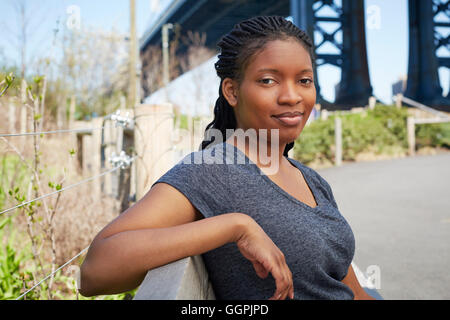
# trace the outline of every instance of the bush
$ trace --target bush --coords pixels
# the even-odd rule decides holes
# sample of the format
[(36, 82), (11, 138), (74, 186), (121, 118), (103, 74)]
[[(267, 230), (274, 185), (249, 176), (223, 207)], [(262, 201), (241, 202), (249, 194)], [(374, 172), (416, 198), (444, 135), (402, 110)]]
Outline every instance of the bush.
[(32, 277), (32, 271), (23, 268), (23, 264), (32, 259), (31, 250), (27, 247), (22, 247), (22, 249), (18, 250), (13, 245), (15, 240), (16, 232), (10, 228), (11, 232), (7, 232), (7, 227), (11, 227), (11, 217), (1, 219), (0, 224), (0, 236), (2, 240), (2, 245), (0, 248), (0, 300), (14, 299), (20, 295), (23, 285), (23, 281)]
[(333, 161), (335, 151), (334, 140), (334, 119), (330, 118), (326, 120), (316, 120), (303, 129), (303, 131), (297, 140), (294, 146), (294, 157), (304, 163), (308, 163), (317, 160), (321, 162)]
[(447, 123), (425, 124), (420, 124), (415, 126), (416, 144), (416, 148), (421, 148), (427, 146), (437, 147), (444, 148), (450, 148), (450, 124), (448, 121)]
[[(0, 300), (6, 300), (15, 299), (51, 272), (52, 268), (49, 245), (43, 241), (48, 241), (48, 235), (39, 222), (44, 217), (35, 211), (33, 225), (37, 241), (41, 245), (38, 255), (41, 262), (40, 264), (33, 255), (31, 243), (27, 228), (26, 216), (30, 205), (4, 213), (0, 218)], [(60, 266), (85, 247), (96, 232), (116, 215), (107, 197), (100, 199), (95, 199), (88, 184), (84, 189), (75, 188), (68, 193), (64, 195), (64, 201), (58, 206), (59, 210), (54, 220), (56, 247), (56, 267)], [(30, 181), (30, 174), (26, 165), (16, 156), (12, 154), (4, 154), (0, 160), (0, 212), (25, 200), (26, 191)], [(72, 277), (67, 276), (69, 265), (54, 274), (52, 290), (49, 289), (50, 278), (44, 281), (23, 298), (27, 300), (58, 299), (70, 300), (78, 298)], [(133, 298), (136, 289), (126, 293), (88, 298), (79, 295), (79, 300), (120, 300)], [(58, 168), (44, 165), (42, 174), (47, 177), (41, 181), (45, 187), (47, 181), (57, 180)], [(54, 147), (52, 140), (48, 140), (46, 146), (54, 150), (62, 149), (60, 141)], [(51, 155), (53, 159), (58, 156), (56, 151)], [(86, 210), (86, 208), (99, 208), (103, 209)], [(54, 187), (51, 181), (49, 187)]]
[[(343, 160), (354, 161), (359, 153), (372, 152), (376, 154), (386, 154), (393, 150), (403, 150), (406, 154), (408, 146), (406, 125), (408, 114), (408, 108), (397, 108), (393, 106), (376, 105), (374, 109), (360, 113), (350, 114), (345, 114), (337, 112), (326, 120), (317, 119), (304, 128), (301, 134), (296, 141), (294, 151), (295, 158), (306, 164), (316, 161), (321, 163), (334, 162), (335, 152), (335, 127), (334, 122), (336, 115), (342, 119)], [(423, 124), (416, 126), (416, 145), (419, 149), (424, 146), (450, 148), (450, 123), (442, 123), (438, 124)]]

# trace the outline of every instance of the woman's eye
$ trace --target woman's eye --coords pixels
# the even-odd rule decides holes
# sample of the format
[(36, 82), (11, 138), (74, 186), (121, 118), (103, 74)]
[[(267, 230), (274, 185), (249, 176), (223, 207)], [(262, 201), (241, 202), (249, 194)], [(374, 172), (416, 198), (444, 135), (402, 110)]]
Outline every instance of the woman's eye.
[(307, 78), (303, 79), (302, 79), (299, 81), (303, 84), (309, 85), (310, 84), (313, 82), (311, 79)]
[(274, 80), (269, 78), (267, 78), (259, 80), (260, 83), (267, 84), (272, 84)]

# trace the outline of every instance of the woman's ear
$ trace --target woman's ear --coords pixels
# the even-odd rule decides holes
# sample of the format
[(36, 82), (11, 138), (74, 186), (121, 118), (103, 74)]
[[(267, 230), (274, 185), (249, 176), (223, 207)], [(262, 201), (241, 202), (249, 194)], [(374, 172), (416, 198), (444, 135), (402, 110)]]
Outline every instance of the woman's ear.
[(222, 92), (225, 98), (230, 105), (230, 106), (234, 107), (237, 105), (238, 99), (238, 83), (230, 78), (225, 78), (222, 82)]

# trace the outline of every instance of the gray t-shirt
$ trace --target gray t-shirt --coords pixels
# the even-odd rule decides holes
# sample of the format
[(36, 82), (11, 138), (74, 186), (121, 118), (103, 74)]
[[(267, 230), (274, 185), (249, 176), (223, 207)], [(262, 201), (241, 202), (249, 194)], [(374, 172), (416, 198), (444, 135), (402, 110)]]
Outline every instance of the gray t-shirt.
[[(300, 170), (315, 198), (317, 206), (311, 207), (290, 195), (271, 180), (241, 150), (230, 144), (224, 142), (203, 150), (188, 154), (153, 184), (164, 182), (176, 188), (189, 199), (193, 206), (206, 218), (232, 212), (240, 212), (251, 216), (262, 228), (283, 253), (293, 276), (295, 299), (353, 299), (353, 294), (350, 288), (341, 282), (346, 275), (354, 255), (355, 241), (351, 228), (339, 211), (329, 185), (316, 171), (291, 158), (286, 158)], [(243, 257), (235, 243), (229, 243), (202, 255), (217, 299), (226, 300), (269, 299), (274, 293), (276, 288), (274, 279), (270, 274), (265, 280), (258, 277), (250, 261)]]

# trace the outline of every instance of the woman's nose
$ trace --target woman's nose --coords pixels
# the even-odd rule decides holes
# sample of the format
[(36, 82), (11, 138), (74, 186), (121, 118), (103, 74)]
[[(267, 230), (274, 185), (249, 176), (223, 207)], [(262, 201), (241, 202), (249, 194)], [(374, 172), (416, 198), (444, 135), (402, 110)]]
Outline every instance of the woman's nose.
[(278, 103), (281, 105), (285, 105), (285, 104), (293, 106), (301, 102), (303, 99), (301, 95), (300, 88), (296, 87), (294, 84), (286, 83), (281, 86), (281, 89), (278, 98)]

